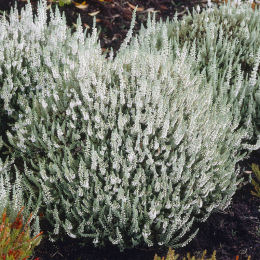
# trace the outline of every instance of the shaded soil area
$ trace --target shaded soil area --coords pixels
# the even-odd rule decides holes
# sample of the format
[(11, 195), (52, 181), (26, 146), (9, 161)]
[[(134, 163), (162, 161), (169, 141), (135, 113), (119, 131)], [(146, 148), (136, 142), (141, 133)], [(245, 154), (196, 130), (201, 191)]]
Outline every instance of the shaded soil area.
[[(175, 250), (182, 257), (186, 256), (187, 252), (199, 257), (206, 248), (208, 252), (207, 257), (212, 255), (213, 250), (217, 251), (217, 260), (239, 259), (235, 257), (238, 255), (240, 259), (246, 259), (250, 255), (252, 260), (256, 260), (260, 259), (260, 214), (258, 210), (260, 206), (260, 199), (253, 196), (250, 192), (254, 188), (249, 182), (249, 177), (251, 174), (251, 163), (258, 163), (260, 166), (260, 150), (252, 153), (249, 159), (243, 161), (239, 164), (242, 167), (240, 175), (245, 177), (245, 183), (241, 184), (230, 205), (224, 212), (216, 212), (211, 215), (206, 222), (199, 225), (200, 231), (194, 240), (184, 248)], [(116, 51), (125, 37), (130, 26), (133, 8), (138, 5), (137, 17), (134, 32), (138, 31), (142, 23), (146, 23), (148, 12), (156, 12), (156, 18), (165, 20), (167, 17), (172, 18), (177, 10), (180, 18), (193, 8), (198, 5), (202, 8), (206, 8), (207, 0), (133, 0), (129, 1), (117, 0), (108, 0), (104, 2), (89, 0), (87, 3), (79, 6), (76, 2), (59, 8), (64, 11), (67, 18), (67, 25), (74, 29), (79, 13), (85, 28), (91, 28), (93, 24), (93, 16), (96, 16), (97, 26), (100, 32), (100, 42), (103, 50), (112, 48)], [(140, 259), (145, 260), (152, 260), (156, 253), (160, 256), (166, 256), (168, 249), (150, 248), (125, 250), (122, 254), (117, 248), (112, 246), (101, 249), (97, 249), (92, 246), (80, 247), (80, 240), (74, 239), (66, 239), (62, 242), (52, 243), (44, 238), (41, 243), (35, 250), (33, 258), (39, 257), (39, 260), (59, 259), (78, 260), (122, 260), (136, 260)], [(0, 10), (5, 10), (8, 12), (15, 1), (0, 0)], [(19, 11), (27, 2), (23, 0), (19, 0), (17, 4)], [(35, 12), (37, 4), (36, 0), (31, 0), (34, 12)], [(58, 5), (49, 1), (50, 8), (54, 8)], [(43, 223), (47, 230), (49, 225)]]

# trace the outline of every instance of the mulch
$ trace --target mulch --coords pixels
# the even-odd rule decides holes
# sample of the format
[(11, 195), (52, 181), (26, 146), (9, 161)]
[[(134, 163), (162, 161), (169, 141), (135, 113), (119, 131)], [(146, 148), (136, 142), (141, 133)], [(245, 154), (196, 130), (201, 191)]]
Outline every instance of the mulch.
[[(206, 222), (199, 225), (200, 231), (194, 240), (189, 243), (186, 247), (176, 250), (182, 259), (189, 252), (197, 257), (201, 256), (203, 251), (207, 249), (207, 257), (211, 257), (213, 250), (217, 250), (217, 260), (246, 259), (250, 255), (252, 260), (256, 260), (260, 259), (260, 215), (258, 210), (260, 207), (260, 199), (251, 194), (253, 187), (249, 182), (249, 178), (251, 170), (251, 163), (258, 163), (260, 166), (260, 150), (252, 153), (248, 159), (238, 163), (242, 168), (240, 175), (245, 177), (245, 184), (240, 186), (233, 198), (231, 205), (223, 212), (216, 212), (211, 215)], [(107, 0), (103, 1), (95, 0), (88, 0), (86, 3), (79, 1), (58, 8), (62, 11), (64, 11), (67, 19), (67, 23), (74, 31), (78, 16), (80, 15), (84, 27), (91, 29), (93, 25), (93, 16), (96, 16), (97, 27), (100, 33), (100, 43), (103, 50), (108, 50), (112, 48), (117, 52), (130, 27), (133, 9), (138, 6), (136, 17), (136, 23), (134, 29), (134, 34), (138, 31), (142, 23), (146, 24), (148, 12), (156, 12), (156, 19), (166, 20), (167, 16), (171, 19), (177, 11), (179, 19), (198, 5), (202, 8), (206, 8), (207, 0), (133, 0), (126, 1), (122, 0)], [(152, 260), (156, 253), (161, 256), (166, 256), (168, 250), (151, 248), (143, 249), (132, 249), (126, 250), (122, 253), (115, 247), (109, 246), (102, 249), (96, 249), (92, 246), (80, 247), (80, 240), (67, 238), (62, 242), (51, 243), (44, 238), (41, 243), (35, 250), (33, 257), (39, 257), (39, 260), (59, 259), (78, 260), (122, 260), (136, 260), (140, 259), (145, 260)], [(5, 10), (8, 12), (15, 1), (0, 0), (0, 10)], [(18, 0), (17, 5), (19, 10), (28, 2), (24, 0)], [(31, 0), (34, 12), (36, 10), (37, 0)], [(49, 1), (50, 8), (54, 9), (57, 5), (53, 1)]]

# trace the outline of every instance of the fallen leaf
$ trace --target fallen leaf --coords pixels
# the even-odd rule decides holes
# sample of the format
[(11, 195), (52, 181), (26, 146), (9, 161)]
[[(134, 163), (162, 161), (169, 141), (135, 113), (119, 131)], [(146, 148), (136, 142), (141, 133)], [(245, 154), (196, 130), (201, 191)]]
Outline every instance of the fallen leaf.
[(149, 8), (144, 11), (146, 12), (154, 12), (155, 11), (154, 8)]
[(72, 1), (73, 4), (74, 2), (75, 7), (83, 10), (87, 9), (88, 5), (87, 3), (86, 5), (86, 1), (85, 1), (80, 4), (76, 2)]
[(167, 6), (163, 5), (160, 5), (160, 8), (163, 10), (168, 10)]
[(120, 15), (118, 14), (116, 14), (110, 17), (114, 19), (115, 18), (120, 17)]
[[(128, 2), (127, 3), (131, 9), (135, 9), (137, 7), (133, 5)], [(144, 10), (144, 8), (143, 7), (139, 7), (135, 10), (139, 12)]]
[(145, 12), (149, 12), (156, 13), (161, 11), (158, 10), (154, 10), (154, 8), (149, 8), (143, 11)]
[(100, 10), (90, 13), (88, 13), (88, 15), (93, 16), (98, 15), (96, 14), (100, 13)]
[(86, 5), (86, 1), (81, 2), (83, 3), (78, 3), (74, 1), (72, 1), (76, 6), (81, 5)]

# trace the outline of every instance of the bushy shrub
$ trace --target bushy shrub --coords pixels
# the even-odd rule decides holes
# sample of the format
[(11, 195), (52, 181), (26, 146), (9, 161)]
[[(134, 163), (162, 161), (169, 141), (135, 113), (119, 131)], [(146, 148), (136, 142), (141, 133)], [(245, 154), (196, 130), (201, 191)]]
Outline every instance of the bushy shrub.
[[(57, 11), (54, 20), (60, 27), (49, 27), (48, 31), (52, 31), (52, 51), (44, 51), (49, 46), (42, 44), (35, 62), (47, 60), (47, 65), (41, 64), (47, 82), (51, 70), (55, 76), (53, 84), (44, 84), (40, 91), (30, 92), (32, 102), (28, 102), (27, 97), (20, 97), (21, 113), (11, 132), (7, 133), (8, 139), (14, 150), (16, 155), (22, 157), (30, 169), (30, 174), (24, 172), (25, 179), (30, 177), (43, 195), (42, 210), (53, 228), (49, 235), (52, 240), (60, 239), (65, 233), (74, 238), (81, 238), (88, 242), (93, 242), (95, 246), (103, 246), (110, 242), (117, 245), (122, 251), (126, 248), (156, 245), (177, 248), (185, 245), (196, 235), (198, 223), (205, 221), (213, 210), (227, 208), (239, 182), (234, 165), (244, 156), (239, 153), (242, 146), (242, 140), (250, 138), (250, 133), (239, 127), (239, 116), (233, 117), (230, 104), (223, 105), (226, 101), (222, 96), (216, 97), (213, 90), (205, 80), (205, 75), (194, 71), (192, 66), (193, 58), (184, 47), (181, 51), (178, 47), (173, 61), (168, 41), (163, 41), (161, 49), (156, 51), (147, 49), (135, 39), (132, 48), (127, 48), (127, 43), (131, 38), (131, 30), (115, 59), (112, 55), (107, 59), (101, 55), (101, 49), (97, 42), (95, 31), (91, 36), (86, 38), (79, 25), (76, 34), (68, 36), (66, 26)], [(38, 13), (44, 17), (45, 8), (41, 4)], [(62, 45), (55, 49), (55, 42), (63, 38)], [(21, 19), (32, 21), (31, 13)], [(33, 40), (38, 30), (30, 32)], [(237, 77), (235, 85), (241, 83)], [(42, 32), (42, 38), (48, 37)], [(15, 28), (19, 28), (17, 20)]]
[[(260, 135), (260, 68), (259, 64), (260, 60), (260, 7), (252, 9), (250, 4), (246, 3), (237, 4), (231, 1), (218, 7), (213, 5), (211, 8), (193, 10), (192, 14), (183, 16), (182, 19), (177, 19), (177, 15), (171, 20), (155, 22), (155, 18), (149, 20), (146, 28), (142, 27), (137, 37), (140, 44), (144, 45), (148, 49), (155, 48), (160, 49), (163, 41), (168, 41), (172, 43), (168, 47), (172, 49), (173, 59), (177, 48), (187, 47), (190, 53), (194, 58), (192, 67), (194, 71), (204, 72), (210, 87), (214, 89), (213, 99), (222, 95), (224, 100), (230, 105), (235, 117), (239, 111), (241, 115), (240, 124), (245, 126), (250, 132), (253, 129), (248, 126), (253, 123), (254, 140)], [(240, 84), (236, 84), (238, 80)]]
[(1, 259), (6, 260), (19, 260), (23, 259), (23, 260), (27, 259), (31, 256), (34, 249), (41, 241), (41, 236), (42, 232), (38, 234), (33, 238), (30, 238), (30, 230), (28, 225), (30, 217), (24, 226), (23, 218), (21, 214), (23, 207), (18, 213), (16, 218), (14, 222), (10, 224), (8, 217), (5, 210), (0, 220), (0, 255)]

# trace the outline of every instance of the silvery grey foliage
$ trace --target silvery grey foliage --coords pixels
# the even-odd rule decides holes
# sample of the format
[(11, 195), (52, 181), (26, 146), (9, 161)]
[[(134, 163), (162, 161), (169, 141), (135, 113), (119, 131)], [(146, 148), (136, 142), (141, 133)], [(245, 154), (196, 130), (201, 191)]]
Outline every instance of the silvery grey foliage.
[[(54, 15), (51, 9), (50, 15), (51, 19), (47, 25), (46, 1), (40, 2), (37, 16), (33, 17), (31, 4), (28, 4), (25, 9), (22, 9), (20, 17), (16, 8), (12, 9), (8, 18), (4, 14), (0, 19), (0, 117), (0, 136), (4, 135), (7, 130), (12, 131), (15, 122), (22, 114), (27, 112), (21, 110), (21, 105), (25, 102), (32, 103), (32, 95), (46, 87), (51, 89), (65, 81), (73, 80), (73, 75), (85, 69), (82, 65), (79, 70), (75, 71), (74, 64), (79, 62), (74, 59), (74, 53), (82, 51), (82, 46), (78, 45), (84, 40), (83, 34), (80, 39), (77, 32), (71, 38), (71, 30), (66, 27), (66, 22), (65, 17), (60, 14), (57, 7)], [(95, 36), (91, 39), (95, 42)]]
[[(251, 138), (251, 134), (239, 127), (240, 116), (233, 117), (231, 104), (224, 99), (224, 95), (216, 96), (214, 90), (206, 80), (206, 74), (195, 72), (192, 65), (195, 59), (186, 48), (176, 48), (173, 61), (172, 52), (172, 43), (165, 38), (159, 50), (146, 48), (134, 38), (131, 49), (126, 45), (131, 39), (131, 29), (116, 58), (111, 55), (107, 60), (101, 53), (101, 47), (97, 44), (96, 29), (87, 39), (80, 26), (75, 34), (69, 35), (64, 21), (57, 12), (51, 23), (60, 25), (47, 28), (52, 37), (42, 32), (41, 36), (46, 40), (41, 46), (35, 62), (46, 59), (46, 64), (42, 65), (42, 70), (46, 70), (45, 83), (53, 80), (52, 84), (42, 83), (41, 91), (31, 92), (31, 103), (26, 96), (21, 95), (19, 101), (22, 110), (11, 132), (7, 133), (10, 144), (30, 169), (24, 172), (25, 180), (30, 177), (34, 184), (28, 185), (43, 194), (41, 209), (53, 228), (49, 234), (51, 240), (57, 240), (66, 234), (73, 238), (81, 238), (98, 246), (103, 246), (108, 243), (117, 244), (121, 251), (126, 248), (146, 246), (171, 246), (175, 248), (184, 246), (197, 234), (196, 224), (206, 220), (213, 210), (226, 208), (230, 203), (237, 186), (241, 181), (234, 170), (236, 162), (243, 157), (239, 152), (242, 146), (242, 140)], [(37, 9), (40, 16), (45, 17), (45, 2)], [(32, 39), (41, 33), (32, 25), (35, 31), (28, 31)], [(32, 21), (31, 13), (24, 17), (24, 12), (21, 19)], [(238, 87), (242, 79), (237, 77), (234, 85)], [(54, 46), (63, 39), (60, 49)], [(51, 52), (47, 43), (52, 45)]]
[[(241, 117), (241, 122), (246, 128), (252, 122), (254, 126), (253, 130), (255, 137), (259, 136), (260, 124), (260, 68), (259, 64), (260, 60), (260, 7), (253, 10), (248, 2), (244, 3), (240, 1), (233, 1), (218, 7), (213, 5), (209, 8), (202, 11), (198, 8), (193, 10), (193, 13), (182, 17), (182, 19), (177, 19), (177, 13), (173, 20), (164, 22), (155, 22), (155, 18), (148, 20), (147, 28), (142, 27), (137, 37), (140, 44), (144, 45), (148, 50), (155, 47), (160, 49), (163, 41), (169, 41), (172, 43), (171, 48), (174, 57), (177, 48), (187, 47), (190, 53), (194, 57), (193, 70), (196, 71), (205, 72), (207, 80), (214, 89), (214, 94), (213, 98), (223, 95), (232, 106), (234, 116), (240, 109)], [(236, 84), (237, 79), (240, 83)]]
[[(24, 207), (22, 214), (23, 221), (25, 224), (32, 213), (32, 215), (29, 222), (30, 224), (31, 235), (34, 236), (40, 233), (39, 217), (37, 215), (41, 202), (41, 192), (38, 196), (35, 191), (22, 175), (17, 168), (14, 163), (14, 158), (9, 159), (8, 157), (4, 162), (0, 157), (0, 217), (1, 217), (5, 209), (9, 220), (9, 222), (13, 222), (15, 219), (19, 211)], [(25, 163), (25, 174), (28, 176), (32, 176), (31, 172), (27, 168)], [(2, 137), (0, 135), (0, 151), (4, 143), (3, 142)]]
[[(4, 162), (0, 159), (0, 217), (6, 208), (7, 215), (10, 222), (14, 221), (16, 217), (18, 212), (24, 207), (22, 214), (23, 219), (24, 223), (28, 220), (31, 212), (32, 216), (29, 222), (33, 221), (33, 225), (31, 225), (31, 231), (33, 231), (33, 236), (37, 235), (40, 231), (39, 221), (39, 217), (36, 215), (40, 206), (41, 200), (40, 196), (37, 201), (33, 200), (37, 196), (31, 186), (24, 182), (24, 179), (14, 164), (14, 159), (8, 160)], [(15, 169), (15, 175), (14, 180), (12, 177)], [(30, 173), (26, 168), (26, 174), (30, 174)]]
[[(55, 14), (51, 11), (50, 13), (51, 19), (47, 26), (46, 1), (40, 2), (37, 16), (33, 17), (32, 8), (29, 3), (21, 12), (20, 17), (16, 8), (12, 9), (8, 17), (6, 15), (0, 16), (0, 123), (0, 159), (6, 157), (3, 153), (3, 149), (6, 131), (15, 131), (14, 124), (19, 118), (24, 116), (28, 112), (22, 109), (24, 103), (30, 105), (34, 94), (41, 91), (44, 88), (52, 88), (56, 85), (61, 84), (59, 76), (63, 77), (61, 82), (73, 80), (73, 75), (81, 71), (74, 71), (73, 59), (72, 55), (75, 51), (80, 52), (78, 48), (78, 42), (84, 41), (83, 37), (77, 37), (77, 31), (72, 38), (70, 29), (66, 27), (66, 22), (65, 17), (60, 14), (57, 6)], [(35, 216), (41, 192), (37, 196), (34, 192), (30, 192), (31, 188), (29, 183), (33, 183), (33, 177), (30, 173), (30, 171), (18, 174), (14, 172), (13, 163), (6, 161), (6, 165), (12, 166), (13, 170), (1, 172), (1, 195), (3, 199), (0, 210), (4, 210), (2, 206), (7, 206), (12, 219), (16, 214), (19, 206), (24, 205), (25, 200), (30, 205), (33, 200), (32, 206), (25, 207), (24, 215), (29, 216), (29, 210), (35, 210), (33, 218)], [(14, 200), (8, 201), (9, 190), (4, 190), (13, 185), (14, 180), (19, 184), (19, 188), (13, 190)], [(91, 40), (96, 45), (96, 39), (94, 33)], [(15, 152), (11, 148), (12, 156), (15, 156)], [(35, 230), (37, 231), (37, 220)], [(27, 185), (26, 188), (20, 185)], [(78, 64), (78, 59), (74, 61)], [(22, 179), (22, 175), (27, 177)], [(70, 72), (70, 78), (67, 77)]]

